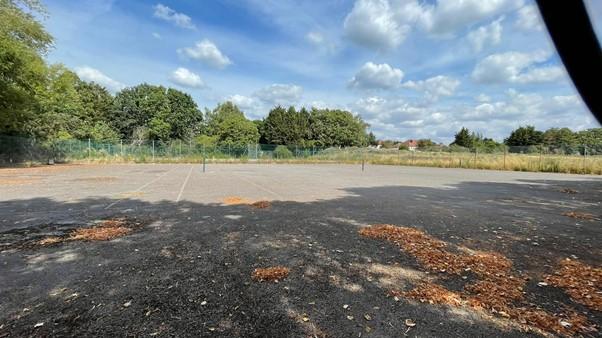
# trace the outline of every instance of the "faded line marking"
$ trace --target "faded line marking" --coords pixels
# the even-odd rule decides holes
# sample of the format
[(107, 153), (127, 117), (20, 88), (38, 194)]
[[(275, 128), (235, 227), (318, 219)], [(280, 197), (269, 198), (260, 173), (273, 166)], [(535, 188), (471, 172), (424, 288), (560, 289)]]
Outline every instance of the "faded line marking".
[(180, 200), (184, 190), (191, 175), (193, 170), (194, 166), (191, 166), (188, 174), (183, 184), (182, 185), (176, 200), (176, 204)]
[[(160, 175), (154, 179), (146, 183), (140, 187), (133, 191), (133, 192), (137, 192), (141, 191), (148, 186), (156, 182), (163, 177), (175, 169), (173, 168)], [(108, 205), (108, 206), (104, 208), (105, 210), (109, 209), (121, 201), (125, 199), (126, 198), (121, 198), (114, 202)], [(127, 191), (121, 194), (125, 193), (130, 192), (132, 191)]]

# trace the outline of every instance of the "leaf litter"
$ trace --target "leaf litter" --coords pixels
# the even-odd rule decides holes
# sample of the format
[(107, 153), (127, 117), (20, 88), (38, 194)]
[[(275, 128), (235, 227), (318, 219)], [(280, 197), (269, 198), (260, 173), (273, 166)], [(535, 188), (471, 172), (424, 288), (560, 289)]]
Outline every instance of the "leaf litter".
[(569, 335), (596, 331), (595, 326), (589, 324), (586, 317), (568, 308), (562, 313), (550, 313), (533, 304), (526, 303), (524, 289), (527, 279), (513, 271), (511, 261), (499, 253), (478, 251), (460, 250), (417, 229), (386, 224), (379, 224), (360, 229), (360, 235), (369, 238), (383, 240), (394, 244), (417, 259), (422, 266), (429, 270), (450, 275), (463, 275), (471, 271), (478, 279), (466, 285), (461, 292), (450, 291), (443, 286), (430, 282), (423, 282), (410, 291), (391, 290), (390, 295), (394, 297), (403, 297), (433, 304), (442, 304), (457, 307), (466, 307), (511, 320), (527, 329), (534, 328), (547, 332)]
[(252, 273), (251, 278), (255, 281), (263, 282), (264, 281), (277, 282), (287, 277), (291, 269), (281, 266), (274, 266), (276, 267), (260, 268), (256, 268)]

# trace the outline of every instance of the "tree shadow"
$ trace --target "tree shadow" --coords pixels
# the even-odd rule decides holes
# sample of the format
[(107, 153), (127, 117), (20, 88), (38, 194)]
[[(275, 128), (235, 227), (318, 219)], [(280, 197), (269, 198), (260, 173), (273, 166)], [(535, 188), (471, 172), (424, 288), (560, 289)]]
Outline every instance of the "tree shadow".
[[(472, 249), (503, 253), (514, 262), (515, 269), (532, 277), (535, 284), (543, 273), (551, 272), (558, 260), (574, 255), (587, 264), (600, 266), (602, 231), (599, 222), (576, 220), (562, 215), (563, 211), (574, 210), (599, 214), (602, 180), (546, 181), (524, 180), (520, 184), (465, 182), (443, 188), (392, 186), (346, 189), (346, 197), (309, 202), (274, 201), (268, 209), (255, 209), (246, 205), (199, 204), (187, 201), (168, 201), (150, 202), (133, 198), (122, 200), (114, 208), (106, 209), (117, 200), (109, 198), (90, 198), (67, 203), (47, 198), (0, 201), (0, 242), (19, 240), (26, 236), (44, 236), (90, 225), (93, 221), (118, 217), (135, 218), (149, 222), (144, 228), (127, 236), (104, 242), (68, 242), (52, 246), (10, 250), (0, 253), (0, 336), (45, 335), (152, 335), (248, 337), (328, 336), (347, 337), (359, 335), (399, 336), (408, 330), (402, 321), (408, 317), (418, 322), (410, 334), (422, 336), (524, 336), (524, 332), (466, 311), (402, 300), (397, 302), (386, 296), (389, 289), (407, 289), (421, 281), (439, 277), (426, 273), (414, 259), (390, 244), (360, 237), (357, 232), (362, 226), (381, 223), (415, 227), (445, 241)], [(253, 282), (249, 277), (254, 268), (281, 265), (292, 268), (289, 277), (278, 283)], [(565, 304), (587, 312), (562, 292), (548, 293), (533, 288), (533, 301), (542, 301), (554, 309)], [(589, 313), (589, 318), (598, 325), (602, 323), (599, 313)], [(568, 187), (579, 192), (570, 194), (560, 191)]]

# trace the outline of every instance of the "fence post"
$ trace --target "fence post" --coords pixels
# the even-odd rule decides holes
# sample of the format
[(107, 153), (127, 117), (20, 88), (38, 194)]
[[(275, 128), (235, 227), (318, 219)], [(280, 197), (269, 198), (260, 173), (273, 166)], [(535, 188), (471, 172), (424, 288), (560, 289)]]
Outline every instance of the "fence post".
[(152, 143), (152, 160), (154, 164), (155, 161), (155, 142), (153, 138)]
[(583, 173), (587, 172), (586, 171), (586, 162), (587, 150), (587, 146), (585, 145), (582, 147), (584, 148), (583, 155)]
[(503, 167), (505, 171), (506, 169), (506, 159), (507, 153), (507, 149), (504, 145), (503, 161)]
[(474, 164), (473, 166), (476, 170), (477, 166), (477, 156), (478, 150), (475, 146)]
[(122, 158), (124, 154), (123, 153), (123, 140), (120, 139), (120, 151)]
[(88, 138), (88, 159), (90, 162), (91, 152), (91, 140), (92, 139)]

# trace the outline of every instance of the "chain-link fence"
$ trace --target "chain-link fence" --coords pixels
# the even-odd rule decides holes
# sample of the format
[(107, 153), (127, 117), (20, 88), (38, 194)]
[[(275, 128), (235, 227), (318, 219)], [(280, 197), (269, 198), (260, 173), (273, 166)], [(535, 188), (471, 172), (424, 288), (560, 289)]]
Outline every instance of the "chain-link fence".
[(188, 141), (175, 140), (170, 142), (152, 141), (134, 141), (100, 142), (89, 140), (66, 140), (46, 141), (10, 136), (0, 136), (0, 165), (7, 165), (19, 163), (44, 163), (76, 161), (103, 162), (132, 162), (149, 163), (172, 162), (242, 162), (246, 161), (265, 162), (292, 162), (315, 163), (325, 162), (381, 164), (462, 168), (597, 174), (602, 174), (602, 144), (592, 145), (562, 145), (558, 146), (538, 145), (525, 147), (499, 146), (492, 148), (469, 148), (439, 146), (410, 150), (388, 149), (379, 149), (371, 147), (352, 147), (348, 148), (328, 147), (309, 147), (255, 144), (238, 144), (209, 145)]

